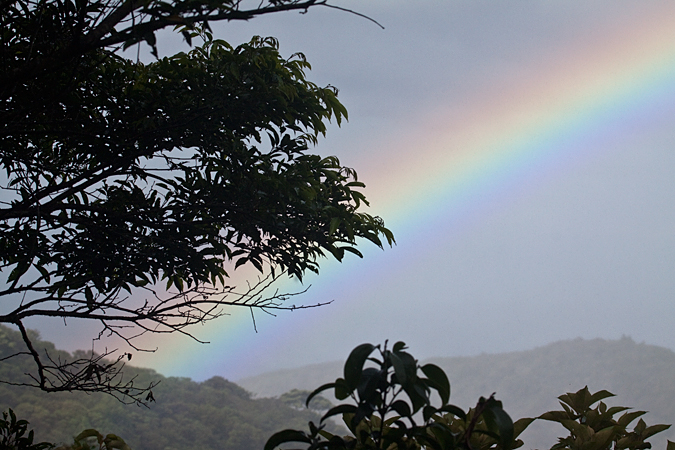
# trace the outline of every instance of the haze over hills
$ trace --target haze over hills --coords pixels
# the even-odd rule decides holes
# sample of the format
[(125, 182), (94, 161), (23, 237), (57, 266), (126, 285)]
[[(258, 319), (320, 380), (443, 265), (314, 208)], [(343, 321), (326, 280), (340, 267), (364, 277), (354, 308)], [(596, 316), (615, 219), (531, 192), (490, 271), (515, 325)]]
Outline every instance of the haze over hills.
[[(552, 409), (560, 409), (556, 398), (564, 393), (577, 391), (587, 385), (592, 392), (605, 389), (617, 395), (607, 401), (608, 405), (620, 405), (650, 412), (644, 417), (648, 425), (659, 423), (675, 424), (675, 353), (668, 349), (656, 346), (636, 343), (631, 338), (625, 337), (619, 340), (576, 340), (561, 341), (527, 351), (498, 354), (487, 354), (471, 357), (434, 358), (427, 360), (441, 366), (448, 375), (452, 386), (451, 402), (465, 408), (473, 406), (479, 397), (496, 392), (496, 397), (503, 401), (506, 410), (513, 418), (534, 417)], [(239, 380), (235, 382), (260, 397), (276, 396), (295, 388), (311, 390), (342, 375), (342, 362), (332, 362), (267, 373)], [(526, 448), (548, 448), (556, 442), (555, 438), (562, 432), (554, 424), (534, 422), (523, 436)], [(675, 440), (675, 430), (671, 429), (652, 439), (655, 449), (664, 449), (666, 439)], [(414, 355), (415, 349), (409, 351)]]

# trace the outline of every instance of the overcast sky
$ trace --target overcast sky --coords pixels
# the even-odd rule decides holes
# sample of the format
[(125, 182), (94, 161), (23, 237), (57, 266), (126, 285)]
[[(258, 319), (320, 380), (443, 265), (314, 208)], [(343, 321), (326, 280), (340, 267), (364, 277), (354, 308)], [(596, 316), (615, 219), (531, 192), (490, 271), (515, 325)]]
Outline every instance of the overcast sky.
[[(255, 34), (277, 36), (284, 56), (303, 51), (314, 68), (307, 77), (318, 84), (338, 86), (340, 99), (349, 109), (349, 122), (340, 129), (333, 127), (315, 151), (323, 155), (338, 155), (343, 163), (357, 169), (373, 212), (381, 215), (397, 237), (398, 246), (381, 252), (364, 243), (365, 260), (347, 257), (341, 265), (326, 263), (319, 277), (310, 278), (311, 290), (293, 303), (335, 300), (329, 307), (257, 318), (256, 334), (248, 311), (238, 312), (194, 331), (212, 344), (198, 345), (181, 336), (149, 341), (160, 350), (133, 360), (167, 374), (203, 380), (217, 374), (233, 379), (283, 367), (342, 359), (358, 343), (405, 340), (417, 357), (467, 355), (530, 349), (560, 339), (631, 336), (635, 340), (675, 349), (675, 183), (675, 94), (675, 79), (657, 85), (636, 69), (666, 66), (675, 55), (675, 39), (663, 48), (648, 32), (658, 31), (665, 19), (672, 25), (675, 13), (672, 1), (620, 0), (584, 2), (562, 1), (396, 0), (334, 1), (376, 19), (385, 29), (355, 15), (317, 7), (305, 14), (289, 13), (218, 26), (215, 34), (236, 44)], [(538, 117), (556, 119), (562, 90), (579, 105), (579, 118), (560, 115), (571, 125), (550, 126), (537, 145)], [(43, 336), (68, 349), (90, 346), (74, 337), (73, 328), (40, 324)], [(528, 157), (514, 157), (498, 143), (520, 126)], [(476, 175), (459, 188), (447, 187), (466, 173), (454, 167), (450, 154), (471, 159)], [(624, 72), (634, 77), (620, 90), (609, 89)], [(491, 149), (482, 149), (482, 136), (492, 136)], [(641, 63), (640, 56), (650, 50), (656, 57)], [(169, 52), (174, 43), (164, 40), (164, 50)], [(630, 101), (620, 96), (632, 88)], [(605, 76), (607, 87), (597, 84)]]

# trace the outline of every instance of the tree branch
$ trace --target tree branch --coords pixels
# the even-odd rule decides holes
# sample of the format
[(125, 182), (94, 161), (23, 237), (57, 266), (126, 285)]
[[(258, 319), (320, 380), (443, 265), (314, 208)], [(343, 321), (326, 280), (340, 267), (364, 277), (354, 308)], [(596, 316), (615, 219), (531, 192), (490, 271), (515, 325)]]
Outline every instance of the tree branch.
[[(38, 387), (47, 392), (71, 391), (75, 390), (88, 392), (101, 391), (114, 396), (125, 403), (148, 404), (144, 397), (156, 384), (143, 388), (134, 387), (133, 380), (124, 381), (122, 377), (123, 361), (127, 354), (120, 355), (113, 361), (105, 361), (115, 350), (99, 355), (92, 353), (90, 358), (67, 361), (55, 360), (47, 353), (43, 356), (35, 347), (23, 323), (24, 319), (35, 316), (66, 318), (84, 318), (98, 320), (102, 326), (96, 341), (105, 334), (117, 336), (136, 351), (155, 351), (142, 348), (134, 344), (134, 340), (147, 333), (180, 333), (200, 343), (206, 343), (187, 331), (187, 327), (220, 317), (225, 314), (219, 309), (225, 306), (245, 307), (251, 310), (258, 309), (267, 313), (271, 310), (292, 310), (320, 307), (333, 301), (316, 303), (311, 305), (282, 305), (291, 298), (305, 293), (309, 287), (298, 292), (281, 294), (277, 289), (268, 295), (264, 293), (282, 276), (282, 272), (274, 275), (269, 274), (248, 287), (247, 291), (238, 293), (234, 287), (213, 288), (202, 286), (163, 297), (151, 289), (147, 291), (155, 296), (156, 303), (147, 299), (138, 307), (125, 307), (125, 303), (133, 300), (117, 293), (97, 302), (98, 314), (86, 308), (87, 300), (83, 298), (47, 296), (27, 302), (11, 313), (0, 316), (0, 323), (12, 323), (18, 327), (28, 352), (19, 352), (3, 358), (0, 362), (21, 355), (29, 355), (33, 360), (36, 370), (35, 374), (27, 373), (32, 382), (21, 382), (10, 380), (0, 380), (7, 384)], [(50, 301), (58, 301), (60, 306), (57, 310), (39, 309), (34, 306)], [(226, 296), (234, 296), (233, 300), (226, 300)], [(135, 330), (131, 334), (122, 330)], [(257, 332), (254, 316), (253, 325)]]

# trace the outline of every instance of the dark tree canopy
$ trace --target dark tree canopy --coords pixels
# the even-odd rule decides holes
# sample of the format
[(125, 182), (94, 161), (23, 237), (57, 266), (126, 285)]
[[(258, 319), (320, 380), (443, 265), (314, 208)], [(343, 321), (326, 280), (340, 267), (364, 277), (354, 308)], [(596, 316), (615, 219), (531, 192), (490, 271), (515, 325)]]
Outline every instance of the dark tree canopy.
[[(32, 316), (99, 320), (103, 332), (117, 335), (129, 342), (141, 332), (187, 332), (184, 327), (220, 316), (225, 305), (285, 309), (284, 295), (263, 296), (262, 291), (283, 272), (299, 278), (307, 271), (318, 272), (318, 258), (329, 254), (341, 261), (345, 251), (360, 255), (356, 240), (363, 237), (381, 247), (394, 238), (381, 219), (362, 212), (366, 200), (355, 172), (334, 158), (308, 153), (331, 119), (339, 123), (348, 115), (334, 88), (317, 86), (304, 78), (309, 65), (301, 54), (283, 59), (273, 38), (257, 38), (235, 48), (212, 37), (207, 21), (243, 19), (285, 10), (302, 10), (327, 2), (270, 0), (246, 10), (242, 1), (171, 1), (8, 0), (0, 2), (0, 165), (0, 270), (6, 283), (0, 290), (3, 305), (0, 322), (18, 326), (37, 367), (31, 383), (47, 391), (70, 390), (103, 391), (138, 401), (145, 391), (118, 380), (118, 365), (104, 361), (101, 355), (69, 364), (51, 359), (33, 345), (23, 322)], [(146, 64), (121, 57), (115, 50), (144, 41), (155, 47), (154, 31), (175, 24), (188, 40), (199, 38), (205, 43), (191, 51)], [(233, 269), (248, 263), (269, 276), (243, 292), (226, 284)], [(154, 289), (159, 282), (169, 291)]]

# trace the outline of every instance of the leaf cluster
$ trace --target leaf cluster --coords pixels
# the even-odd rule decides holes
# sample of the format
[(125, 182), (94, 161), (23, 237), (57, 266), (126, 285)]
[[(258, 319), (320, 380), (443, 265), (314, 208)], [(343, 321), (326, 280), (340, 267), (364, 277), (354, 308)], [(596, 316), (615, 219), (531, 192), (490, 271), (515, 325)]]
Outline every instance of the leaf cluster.
[(94, 429), (88, 429), (83, 431), (75, 437), (72, 445), (64, 445), (57, 448), (56, 450), (111, 450), (115, 449), (120, 450), (131, 450), (131, 449), (122, 438), (114, 434), (103, 435), (98, 431)]
[[(285, 430), (277, 433), (268, 440), (264, 450), (272, 450), (288, 442), (303, 442), (311, 449), (416, 449), (427, 448), (436, 450), (455, 449), (472, 449), (477, 435), (490, 437), (491, 441), (482, 441), (481, 449), (509, 450), (523, 443), (514, 440), (527, 423), (516, 428), (500, 402), (492, 397), (480, 399), (475, 408), (467, 413), (457, 406), (448, 403), (450, 396), (450, 384), (445, 374), (438, 366), (427, 364), (422, 366), (407, 352), (404, 342), (398, 342), (390, 349), (385, 345), (362, 344), (352, 351), (344, 366), (344, 376), (318, 388), (307, 397), (307, 405), (318, 393), (333, 389), (336, 399), (348, 401), (327, 410), (318, 426), (310, 421), (308, 433), (297, 430)], [(341, 416), (352, 435), (343, 437), (324, 431), (325, 421), (333, 416)], [(440, 404), (434, 405), (432, 393), (440, 398)]]
[(18, 420), (13, 410), (11, 408), (7, 411), (3, 411), (0, 423), (0, 449), (5, 450), (46, 450), (51, 449), (55, 446), (47, 442), (37, 443), (33, 443), (34, 437), (34, 430), (28, 431), (28, 422), (25, 420)]
[[(641, 450), (651, 448), (651, 444), (645, 440), (652, 436), (668, 429), (670, 425), (659, 424), (647, 426), (642, 417), (647, 411), (627, 411), (631, 408), (620, 406), (608, 407), (602, 400), (615, 395), (605, 390), (591, 393), (587, 386), (574, 393), (567, 393), (559, 397), (562, 410), (546, 412), (538, 418), (559, 423), (569, 431), (570, 435), (563, 438), (559, 438), (559, 442), (553, 446), (550, 450)], [(630, 424), (639, 418), (632, 431), (628, 428)], [(668, 441), (668, 450), (675, 446), (671, 441)], [(620, 413), (624, 413), (617, 418), (614, 417)]]
[(308, 8), (319, 5), (330, 6), (326, 0), (266, 0), (260, 1), (236, 0), (6, 0), (0, 3), (0, 63), (8, 64), (0, 74), (0, 95), (4, 98), (31, 80), (38, 79), (43, 83), (48, 83), (50, 73), (77, 65), (90, 54), (103, 49), (114, 50), (145, 42), (150, 46), (154, 55), (158, 55), (156, 32), (167, 27), (175, 27), (190, 44), (196, 30), (210, 30), (209, 23), (216, 21), (247, 20), (262, 15), (286, 11), (306, 12)]

